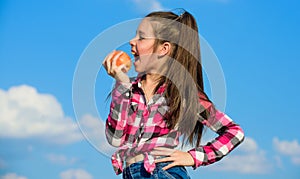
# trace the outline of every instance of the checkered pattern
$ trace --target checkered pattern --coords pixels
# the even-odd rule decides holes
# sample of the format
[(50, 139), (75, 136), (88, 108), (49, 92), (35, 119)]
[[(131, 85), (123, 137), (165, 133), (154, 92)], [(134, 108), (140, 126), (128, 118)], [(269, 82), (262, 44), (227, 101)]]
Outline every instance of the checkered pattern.
[(210, 121), (202, 120), (202, 123), (220, 135), (212, 141), (203, 146), (198, 147), (188, 151), (193, 157), (195, 164), (193, 167), (195, 169), (200, 166), (208, 165), (217, 161), (224, 157), (226, 155), (242, 142), (244, 138), (244, 133), (240, 126), (236, 124), (225, 114), (217, 110), (216, 109), (215, 119)]
[[(155, 169), (154, 157), (149, 154), (153, 148), (163, 146), (163, 147), (174, 148), (179, 144), (180, 133), (175, 129), (169, 129), (166, 124), (163, 118), (164, 114), (169, 110), (163, 95), (165, 91), (165, 85), (161, 86), (148, 103), (146, 105), (145, 97), (141, 87), (141, 78), (136, 78), (138, 79), (130, 83), (125, 83), (117, 82), (112, 93), (112, 101), (110, 107), (110, 111), (106, 123), (106, 137), (109, 143), (113, 146), (118, 147), (118, 150), (112, 155), (112, 164), (117, 175), (123, 172), (123, 161), (128, 157), (140, 154), (144, 154), (144, 165), (147, 171), (151, 173)], [(242, 129), (236, 124), (226, 115), (217, 110), (213, 122), (199, 118), (202, 123), (220, 135), (217, 138), (206, 145), (188, 151), (194, 159), (195, 163), (194, 168), (195, 168), (201, 165), (207, 165), (219, 160), (226, 155), (243, 140), (244, 136)], [(202, 106), (207, 107), (211, 105), (202, 103)]]

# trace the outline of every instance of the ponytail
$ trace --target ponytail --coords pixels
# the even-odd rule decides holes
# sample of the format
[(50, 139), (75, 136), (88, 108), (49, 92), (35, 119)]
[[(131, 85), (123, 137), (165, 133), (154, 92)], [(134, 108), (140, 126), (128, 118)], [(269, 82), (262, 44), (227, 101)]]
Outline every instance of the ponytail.
[(185, 141), (193, 145), (199, 146), (203, 130), (203, 124), (199, 122), (199, 118), (207, 119), (211, 117), (211, 109), (207, 109), (203, 108), (202, 102), (210, 103), (209, 107), (214, 108), (204, 91), (202, 69), (200, 51), (200, 43), (197, 24), (193, 16), (189, 12), (185, 11), (179, 15), (172, 12), (154, 12), (146, 16), (152, 21), (155, 39), (154, 51), (158, 45), (167, 41), (172, 44), (172, 50), (170, 56), (170, 60), (167, 61), (168, 69), (165, 75), (160, 79), (156, 89), (157, 90), (161, 84), (167, 83), (167, 87), (165, 95), (169, 106), (169, 111), (166, 117), (166, 122), (170, 128), (177, 128), (183, 135)]

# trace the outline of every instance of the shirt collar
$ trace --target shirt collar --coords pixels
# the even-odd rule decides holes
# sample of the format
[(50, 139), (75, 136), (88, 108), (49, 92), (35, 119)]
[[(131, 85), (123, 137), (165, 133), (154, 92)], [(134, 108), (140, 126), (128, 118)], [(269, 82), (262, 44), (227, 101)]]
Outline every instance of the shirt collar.
[[(141, 83), (142, 79), (146, 76), (144, 75), (138, 75), (134, 81), (132, 83), (133, 86), (136, 87), (141, 88), (142, 83), (141, 85)], [(156, 94), (160, 94), (161, 95), (165, 92), (166, 88), (166, 83), (165, 83), (159, 87), (156, 93)]]

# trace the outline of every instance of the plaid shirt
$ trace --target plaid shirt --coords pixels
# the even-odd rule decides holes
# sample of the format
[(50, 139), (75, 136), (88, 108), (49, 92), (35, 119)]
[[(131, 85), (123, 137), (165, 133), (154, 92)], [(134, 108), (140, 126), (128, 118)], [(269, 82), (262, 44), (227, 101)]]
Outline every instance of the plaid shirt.
[[(130, 83), (125, 83), (117, 82), (113, 91), (112, 92), (112, 101), (110, 107), (110, 112), (106, 124), (106, 137), (109, 143), (113, 146), (118, 147), (118, 150), (112, 155), (112, 164), (116, 173), (119, 174), (123, 172), (123, 161), (128, 157), (140, 154), (144, 154), (144, 166), (147, 171), (151, 173), (155, 169), (154, 157), (149, 154), (155, 147), (163, 147), (174, 148), (178, 146), (179, 142), (180, 132), (175, 129), (169, 129), (166, 124), (163, 118), (164, 114), (169, 110), (163, 93), (165, 92), (165, 85), (161, 86), (154, 95), (150, 101), (146, 104), (145, 97), (141, 87), (141, 78), (136, 78), (138, 79)], [(200, 117), (199, 118), (203, 125), (207, 126), (212, 130), (216, 132), (219, 136), (204, 146), (197, 147), (188, 151), (194, 159), (194, 169), (202, 165), (207, 165), (216, 162), (226, 155), (234, 148), (244, 140), (244, 134), (241, 128), (236, 124), (226, 115), (216, 109), (215, 119), (213, 123)], [(201, 102), (202, 106), (207, 107), (211, 104)]]

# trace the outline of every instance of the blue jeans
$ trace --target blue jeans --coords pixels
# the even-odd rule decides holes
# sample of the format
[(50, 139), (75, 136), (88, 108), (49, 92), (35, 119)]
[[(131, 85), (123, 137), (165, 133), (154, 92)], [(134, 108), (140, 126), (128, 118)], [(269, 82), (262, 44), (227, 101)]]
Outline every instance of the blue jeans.
[(123, 172), (123, 179), (139, 179), (143, 178), (152, 179), (190, 179), (190, 177), (187, 172), (187, 171), (184, 166), (176, 166), (164, 171), (162, 168), (172, 162), (166, 162), (158, 163), (156, 164), (156, 168), (154, 169), (153, 174), (148, 173), (145, 169), (143, 165), (143, 161), (141, 161), (132, 164), (124, 169)]

